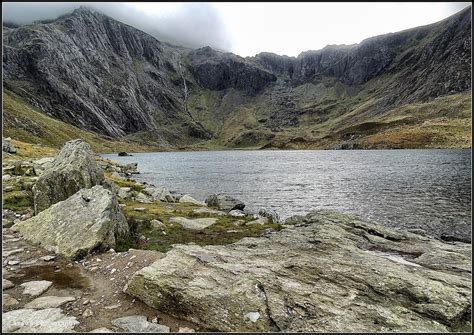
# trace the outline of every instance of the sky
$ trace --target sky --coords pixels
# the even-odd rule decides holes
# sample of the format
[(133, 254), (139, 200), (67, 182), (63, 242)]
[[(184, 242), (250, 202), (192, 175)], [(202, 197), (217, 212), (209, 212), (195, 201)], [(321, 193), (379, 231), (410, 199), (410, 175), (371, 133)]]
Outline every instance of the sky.
[(399, 31), (439, 21), (468, 6), (469, 2), (366, 3), (201, 3), (65, 3), (3, 3), (3, 20), (26, 25), (36, 20), (54, 18), (82, 5), (86, 5), (153, 35), (159, 39), (194, 48), (198, 47), (209, 46), (222, 51), (229, 51), (244, 57), (251, 56), (264, 51), (282, 55), (295, 56), (304, 51), (321, 49), (329, 44), (354, 44), (373, 36)]

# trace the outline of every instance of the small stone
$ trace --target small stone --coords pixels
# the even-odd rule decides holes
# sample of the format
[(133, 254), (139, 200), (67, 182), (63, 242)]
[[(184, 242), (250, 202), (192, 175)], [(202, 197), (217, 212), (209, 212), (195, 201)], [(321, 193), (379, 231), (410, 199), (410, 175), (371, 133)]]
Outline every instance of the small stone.
[(105, 327), (100, 327), (102, 328), (97, 328), (93, 330), (90, 331), (90, 333), (113, 333), (113, 331)]
[(110, 272), (110, 274), (112, 274), (116, 272), (116, 270), (114, 267)]
[(13, 261), (8, 261), (8, 262), (7, 264), (12, 266), (20, 264), (20, 261), (16, 260), (11, 260)]
[(185, 327), (180, 327), (178, 330), (179, 333), (186, 333), (195, 332), (195, 330), (191, 328)]
[(236, 210), (233, 210), (229, 211), (228, 215), (235, 217), (245, 217), (246, 215), (243, 211), (235, 209)]
[(85, 310), (82, 314), (83, 317), (85, 318), (89, 317), (93, 315), (93, 311), (92, 310), (88, 308), (88, 309)]
[(91, 302), (87, 299), (83, 301), (83, 305), (86, 305), (90, 303)]
[(105, 306), (104, 308), (109, 310), (116, 309), (122, 306), (120, 305), (122, 304), (114, 304), (116, 305)]
[(22, 294), (28, 294), (35, 297), (41, 294), (47, 290), (52, 284), (52, 282), (51, 281), (47, 281), (41, 280), (43, 281), (32, 281), (21, 284), (20, 286), (24, 287), (24, 289)]
[(251, 312), (247, 313), (244, 317), (244, 319), (249, 320), (254, 323), (260, 318), (260, 313), (258, 312)]
[(39, 258), (46, 262), (52, 261), (55, 260), (55, 256), (53, 255), (49, 255), (45, 256)]

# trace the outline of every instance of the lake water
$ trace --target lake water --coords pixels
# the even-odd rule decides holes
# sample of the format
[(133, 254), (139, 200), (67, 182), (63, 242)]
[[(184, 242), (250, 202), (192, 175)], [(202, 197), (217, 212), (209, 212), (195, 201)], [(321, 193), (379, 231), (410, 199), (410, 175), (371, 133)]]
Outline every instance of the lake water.
[(137, 162), (141, 174), (134, 177), (139, 181), (164, 186), (173, 191), (189, 194), (199, 200), (204, 200), (209, 194), (224, 193), (240, 199), (246, 203), (248, 209), (256, 211), (260, 208), (274, 209), (284, 218), (297, 214), (303, 214), (316, 209), (333, 209), (361, 216), (389, 226), (422, 229), (438, 236), (454, 236), (463, 240), (470, 240), (471, 228), (471, 150), (402, 150), (302, 151), (224, 151), (137, 153), (130, 157), (119, 157), (115, 155), (102, 155), (120, 163)]

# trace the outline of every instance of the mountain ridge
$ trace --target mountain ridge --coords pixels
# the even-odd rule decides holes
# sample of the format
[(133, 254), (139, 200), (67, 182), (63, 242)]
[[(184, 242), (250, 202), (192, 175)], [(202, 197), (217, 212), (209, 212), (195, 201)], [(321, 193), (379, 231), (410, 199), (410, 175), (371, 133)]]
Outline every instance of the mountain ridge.
[[(470, 90), (470, 32), (471, 20), (469, 8), (437, 23), (369, 38), (350, 46), (327, 46), (320, 50), (302, 52), (297, 58), (262, 52), (253, 57), (243, 57), (207, 48), (191, 49), (162, 42), (142, 31), (87, 8), (81, 8), (52, 22), (4, 29), (4, 88), (15, 93), (48, 115), (87, 130), (112, 137), (152, 142), (165, 147), (201, 145), (206, 142), (228, 146), (271, 146), (274, 141), (284, 143), (294, 138), (303, 138), (306, 143), (316, 143), (341, 130), (381, 116), (398, 107)], [(366, 104), (359, 115), (353, 112)], [(330, 145), (341, 143), (340, 138)]]

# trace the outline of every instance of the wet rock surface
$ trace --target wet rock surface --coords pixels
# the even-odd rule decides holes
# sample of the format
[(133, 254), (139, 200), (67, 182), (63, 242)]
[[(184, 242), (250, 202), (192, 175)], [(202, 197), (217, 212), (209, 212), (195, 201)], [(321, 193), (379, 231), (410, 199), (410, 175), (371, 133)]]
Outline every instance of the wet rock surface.
[(220, 331), (417, 331), (431, 331), (440, 332), (470, 329), (471, 297), (471, 245), (462, 243), (445, 243), (419, 235), (389, 229), (353, 216), (343, 215), (332, 212), (321, 211), (308, 214), (297, 224), (265, 238), (245, 238), (238, 242), (227, 246), (177, 245), (161, 259), (136, 273), (126, 287), (126, 291), (153, 307)]

